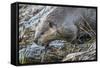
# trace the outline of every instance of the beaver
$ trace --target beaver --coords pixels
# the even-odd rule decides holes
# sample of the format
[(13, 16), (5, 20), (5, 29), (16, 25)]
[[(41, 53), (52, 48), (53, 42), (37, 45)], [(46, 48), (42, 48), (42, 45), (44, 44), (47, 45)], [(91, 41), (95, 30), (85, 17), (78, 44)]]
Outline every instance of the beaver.
[(35, 42), (42, 45), (47, 45), (45, 46), (49, 45), (50, 42), (54, 40), (64, 40), (71, 43), (72, 42), (77, 39), (78, 36), (80, 32), (80, 27), (79, 29), (80, 25), (81, 22), (81, 24), (86, 26), (86, 22), (88, 22), (88, 23), (92, 28), (95, 32), (96, 28), (96, 9), (94, 8), (81, 8), (77, 7), (79, 8), (73, 7), (55, 7), (57, 8), (53, 10), (53, 11), (43, 18), (41, 20), (37, 27), (36, 27), (34, 39)]

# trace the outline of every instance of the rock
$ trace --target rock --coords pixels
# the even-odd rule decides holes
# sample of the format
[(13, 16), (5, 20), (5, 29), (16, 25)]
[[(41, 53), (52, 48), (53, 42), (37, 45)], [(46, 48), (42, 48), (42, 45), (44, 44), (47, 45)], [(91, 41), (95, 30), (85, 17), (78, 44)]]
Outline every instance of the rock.
[(26, 63), (32, 63), (41, 62), (41, 56), (44, 51), (45, 48), (43, 46), (39, 46), (34, 43), (32, 45), (27, 47), (28, 48), (24, 48), (20, 50), (19, 51), (19, 59), (20, 63), (23, 63), (21, 64)]
[(52, 41), (49, 45), (49, 47), (51, 47), (60, 48), (60, 49), (64, 47), (64, 42), (66, 41), (60, 40), (54, 40), (56, 41)]

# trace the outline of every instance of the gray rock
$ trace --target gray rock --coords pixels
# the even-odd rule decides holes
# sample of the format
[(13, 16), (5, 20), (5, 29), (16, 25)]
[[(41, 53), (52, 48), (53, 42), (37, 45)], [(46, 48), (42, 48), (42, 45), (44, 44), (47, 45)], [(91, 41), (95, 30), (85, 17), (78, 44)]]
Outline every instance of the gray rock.
[(20, 63), (23, 63), (21, 64), (26, 63), (35, 63), (33, 62), (37, 63), (35, 62), (41, 62), (41, 56), (44, 51), (45, 48), (43, 46), (39, 46), (34, 43), (32, 45), (27, 47), (28, 48), (24, 48), (20, 50), (19, 51), (19, 57)]

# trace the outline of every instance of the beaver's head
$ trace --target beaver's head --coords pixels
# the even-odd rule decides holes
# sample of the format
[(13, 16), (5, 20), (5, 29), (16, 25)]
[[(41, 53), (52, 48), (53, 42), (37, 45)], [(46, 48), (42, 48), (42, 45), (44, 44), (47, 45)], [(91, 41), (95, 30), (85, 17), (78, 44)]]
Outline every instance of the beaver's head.
[(35, 41), (38, 45), (39, 44), (45, 45), (50, 44), (48, 43), (56, 38), (56, 32), (57, 34), (56, 29), (57, 31), (56, 26), (57, 25), (55, 25), (51, 22), (47, 21), (43, 21), (41, 22), (40, 22), (36, 28), (34, 39), (34, 43)]

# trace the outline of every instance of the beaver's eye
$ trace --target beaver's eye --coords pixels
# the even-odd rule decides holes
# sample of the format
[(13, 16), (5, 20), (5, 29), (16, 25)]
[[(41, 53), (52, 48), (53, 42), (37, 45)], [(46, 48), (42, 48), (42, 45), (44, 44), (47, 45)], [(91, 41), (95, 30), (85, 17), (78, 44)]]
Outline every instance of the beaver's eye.
[(41, 35), (45, 34), (43, 33), (45, 32), (41, 32)]
[(52, 29), (53, 26), (51, 22), (49, 22), (49, 25)]

